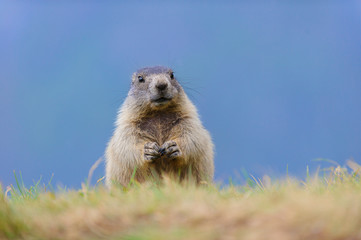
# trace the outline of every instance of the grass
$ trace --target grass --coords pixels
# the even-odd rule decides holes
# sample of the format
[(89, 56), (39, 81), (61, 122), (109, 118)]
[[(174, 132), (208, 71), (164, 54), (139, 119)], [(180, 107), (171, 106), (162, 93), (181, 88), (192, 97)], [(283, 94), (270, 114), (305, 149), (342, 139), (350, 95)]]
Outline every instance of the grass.
[(272, 181), (266, 175), (262, 180), (251, 177), (245, 185), (236, 185), (230, 184), (226, 187), (210, 184), (197, 187), (190, 182), (181, 185), (167, 180), (160, 184), (149, 183), (140, 185), (134, 182), (127, 188), (115, 188), (108, 192), (101, 184), (94, 187), (84, 184), (80, 190), (54, 190), (38, 181), (31, 188), (25, 188), (20, 176), (15, 175), (16, 186), (5, 189), (0, 188), (0, 239), (125, 239), (130, 240), (153, 239), (205, 239), (209, 240), (224, 239), (350, 239), (361, 239), (361, 185), (360, 166), (354, 162), (348, 162), (349, 170), (340, 166), (332, 168), (322, 174), (318, 173), (314, 177), (308, 176), (305, 181), (289, 178)]

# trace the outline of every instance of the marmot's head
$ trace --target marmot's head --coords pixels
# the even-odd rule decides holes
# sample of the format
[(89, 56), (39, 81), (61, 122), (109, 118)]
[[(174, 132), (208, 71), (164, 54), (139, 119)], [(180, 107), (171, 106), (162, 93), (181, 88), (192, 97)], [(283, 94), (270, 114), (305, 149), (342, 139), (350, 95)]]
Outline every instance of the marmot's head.
[(131, 88), (129, 94), (136, 102), (138, 106), (142, 106), (144, 107), (148, 106), (154, 109), (161, 109), (176, 104), (179, 96), (182, 92), (182, 88), (175, 78), (173, 71), (169, 68), (160, 66), (154, 67), (148, 67), (140, 69), (133, 74)]

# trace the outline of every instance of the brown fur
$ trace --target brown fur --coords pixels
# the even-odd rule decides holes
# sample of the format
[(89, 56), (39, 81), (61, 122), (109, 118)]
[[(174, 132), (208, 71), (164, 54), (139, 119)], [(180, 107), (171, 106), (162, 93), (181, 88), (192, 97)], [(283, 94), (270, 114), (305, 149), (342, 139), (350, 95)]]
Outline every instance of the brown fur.
[[(152, 94), (151, 91), (138, 91), (140, 87), (145, 87), (140, 83), (136, 83), (137, 73), (133, 75), (133, 81), (131, 90), (126, 99), (119, 112), (114, 133), (108, 145), (106, 152), (106, 182), (109, 187), (113, 181), (119, 183), (124, 186), (128, 184), (135, 169), (135, 179), (139, 182), (143, 182), (153, 177), (157, 177), (161, 178), (166, 175), (177, 178), (181, 180), (187, 177), (194, 178), (197, 182), (204, 181), (211, 181), (214, 173), (213, 154), (213, 145), (208, 131), (204, 129), (199, 118), (195, 107), (188, 98), (185, 93), (176, 80), (167, 79), (166, 73), (147, 74), (149, 89), (153, 90), (153, 81), (169, 81), (171, 85), (169, 86), (175, 93), (172, 100), (163, 107), (155, 107), (151, 105), (148, 96)], [(175, 141), (180, 150), (181, 155), (173, 159), (163, 156), (153, 161), (146, 160), (144, 156), (144, 148), (145, 144), (154, 142), (161, 146), (168, 141)]]

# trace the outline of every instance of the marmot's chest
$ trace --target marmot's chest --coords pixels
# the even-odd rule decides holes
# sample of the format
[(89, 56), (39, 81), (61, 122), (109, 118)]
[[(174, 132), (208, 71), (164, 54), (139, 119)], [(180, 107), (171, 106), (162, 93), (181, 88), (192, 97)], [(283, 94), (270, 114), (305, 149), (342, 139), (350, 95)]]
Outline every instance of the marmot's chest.
[(149, 117), (142, 119), (137, 125), (143, 136), (150, 141), (154, 141), (161, 145), (166, 141), (176, 138), (179, 133), (179, 127), (177, 127), (181, 121), (181, 117), (176, 113), (169, 113), (165, 112), (163, 113), (159, 113)]

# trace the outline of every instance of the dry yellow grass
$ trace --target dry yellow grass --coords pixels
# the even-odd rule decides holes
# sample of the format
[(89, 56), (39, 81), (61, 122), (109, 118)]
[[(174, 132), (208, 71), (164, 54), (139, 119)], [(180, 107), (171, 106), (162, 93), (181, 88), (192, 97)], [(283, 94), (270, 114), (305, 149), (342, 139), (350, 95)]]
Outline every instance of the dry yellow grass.
[(12, 191), (5, 195), (2, 189), (0, 197), (0, 239), (150, 239), (205, 239), (209, 240), (216, 239), (288, 239), (361, 239), (361, 186), (357, 163), (350, 163), (355, 170), (350, 174), (340, 167), (333, 169), (327, 177), (309, 179), (305, 182), (289, 179), (272, 183), (266, 178), (263, 182), (257, 180), (254, 186), (233, 186), (222, 188), (213, 185), (197, 187), (191, 184), (181, 185), (168, 181), (160, 186), (155, 184), (134, 185), (126, 189), (114, 189), (110, 192), (99, 186), (94, 189), (87, 189), (84, 184), (82, 191), (47, 192), (28, 194)]

